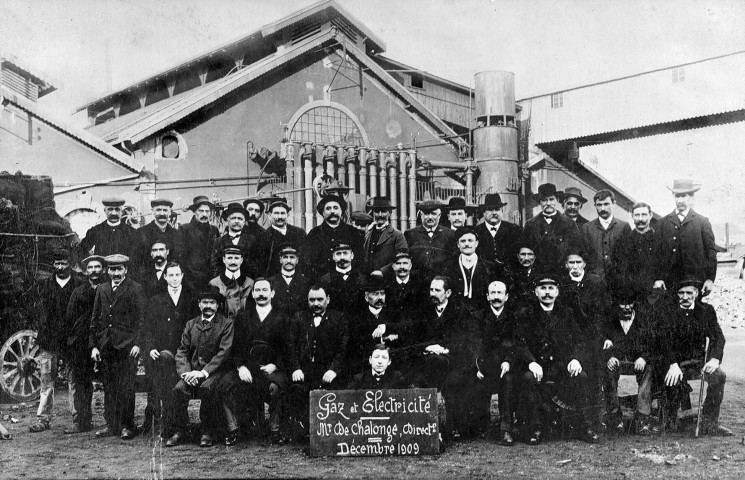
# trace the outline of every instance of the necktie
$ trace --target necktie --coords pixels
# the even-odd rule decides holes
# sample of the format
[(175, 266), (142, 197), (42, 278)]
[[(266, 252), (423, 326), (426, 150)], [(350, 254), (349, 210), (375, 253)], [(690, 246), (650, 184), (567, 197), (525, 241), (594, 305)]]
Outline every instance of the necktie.
[(347, 274), (343, 274), (343, 278), (345, 282), (348, 278), (349, 276), (348, 272)]
[(678, 213), (678, 217), (681, 223), (682, 223), (685, 218), (685, 215), (679, 214)]
[(323, 317), (318, 316), (314, 316), (313, 320), (314, 322), (314, 326), (317, 327), (320, 325), (322, 318)]
[(427, 232), (429, 237), (432, 238), (434, 234), (434, 231), (429, 231)]
[(441, 316), (442, 312), (443, 314), (444, 308), (441, 308), (437, 307), (436, 309), (438, 317), (439, 316)]
[(159, 281), (162, 277), (163, 270), (157, 269), (156, 270), (156, 275)]
[(490, 229), (492, 237), (493, 236), (495, 236), (497, 231), (497, 228), (495, 227), (491, 227)]
[(208, 326), (209, 325), (209, 321), (204, 319), (203, 318), (202, 323), (203, 328)]

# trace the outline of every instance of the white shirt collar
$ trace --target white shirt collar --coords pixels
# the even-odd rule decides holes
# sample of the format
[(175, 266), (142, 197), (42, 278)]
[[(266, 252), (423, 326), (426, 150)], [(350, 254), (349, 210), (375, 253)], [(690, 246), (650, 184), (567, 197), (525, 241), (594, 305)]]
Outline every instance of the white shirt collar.
[(55, 279), (59, 286), (61, 287), (65, 287), (65, 285), (69, 282), (72, 277), (72, 274), (65, 279), (60, 279), (59, 277), (55, 276)]
[(478, 257), (476, 253), (468, 255), (460, 254), (460, 263), (464, 266), (468, 268), (472, 268), (476, 263), (478, 259)]
[(204, 321), (211, 322), (213, 319), (215, 315), (214, 313), (213, 315), (205, 319), (203, 315), (201, 316), (201, 320)]
[(121, 220), (115, 223), (112, 223), (107, 220), (107, 224), (111, 227), (116, 227), (120, 225), (121, 224)]
[(407, 276), (405, 280), (401, 280), (398, 276), (395, 277), (398, 284), (406, 284), (408, 283), (410, 279), (410, 275), (408, 276)]
[(226, 277), (229, 279), (238, 279), (240, 276), (240, 269), (235, 272), (230, 272), (230, 271), (226, 269), (224, 273), (225, 277)]
[(441, 315), (441, 314), (447, 306), (448, 304), (448, 299), (446, 299), (444, 303), (442, 305), (438, 306), (436, 306), (436, 311), (438, 312), (438, 316)]
[(607, 230), (609, 227), (614, 218), (612, 214), (607, 220), (605, 220), (600, 217), (598, 217), (599, 222), (603, 229)]
[(490, 305), (490, 307), (495, 316), (499, 316), (504, 310), (504, 305), (498, 310), (494, 309), (494, 307)]
[[(493, 224), (487, 223), (486, 225), (490, 233), (494, 234), (493, 235), (497, 232), (501, 225), (501, 220), (495, 225), (491, 225)], [(494, 229), (496, 229), (497, 230), (495, 232)]]
[(287, 231), (287, 227), (285, 224), (285, 227), (281, 228), (274, 225), (272, 225), (272, 229), (273, 228), (278, 231), (284, 235), (285, 235)]
[(685, 219), (689, 213), (690, 211), (690, 207), (683, 211), (677, 211), (676, 209), (676, 215), (680, 218), (681, 216)]
[(374, 228), (378, 230), (382, 230), (388, 227), (390, 223), (388, 222), (386, 222), (383, 226), (379, 227), (376, 222), (374, 225)]
[(344, 270), (342, 270), (337, 267), (336, 266), (336, 270), (337, 272), (342, 274), (343, 275), (349, 275), (351, 271), (352, 267), (351, 266)]
[(379, 315), (382, 309), (382, 307), (377, 309), (369, 305), (368, 304), (369, 311), (374, 315)]
[(584, 271), (583, 271), (581, 276), (579, 277), (575, 277), (570, 275), (570, 279), (573, 281), (578, 283), (582, 281), (584, 277), (586, 272)]
[(271, 303), (264, 307), (256, 305), (256, 310), (258, 314), (261, 321), (263, 321), (266, 317), (271, 311), (272, 307)]
[(544, 304), (539, 302), (540, 307), (546, 312), (551, 312), (553, 309), (553, 305), (549, 308), (544, 305)]

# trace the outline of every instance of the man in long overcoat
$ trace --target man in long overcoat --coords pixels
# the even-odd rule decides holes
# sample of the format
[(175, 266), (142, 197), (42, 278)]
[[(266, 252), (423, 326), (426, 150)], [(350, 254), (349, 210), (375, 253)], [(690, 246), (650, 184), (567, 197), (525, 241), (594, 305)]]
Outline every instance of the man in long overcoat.
[(180, 226), (181, 238), (181, 264), (184, 276), (184, 282), (191, 292), (196, 292), (203, 290), (211, 278), (211, 267), (210, 262), (214, 247), (220, 236), (219, 230), (209, 222), (216, 206), (205, 196), (196, 196), (189, 209), (193, 212), (193, 216), (189, 223)]

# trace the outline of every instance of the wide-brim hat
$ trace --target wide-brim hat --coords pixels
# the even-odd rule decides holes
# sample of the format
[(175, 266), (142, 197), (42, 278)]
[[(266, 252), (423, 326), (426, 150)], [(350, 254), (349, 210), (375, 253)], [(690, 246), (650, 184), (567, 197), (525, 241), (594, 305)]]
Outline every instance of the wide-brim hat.
[(553, 196), (559, 199), (559, 193), (556, 188), (555, 184), (551, 183), (546, 183), (538, 186), (538, 193), (534, 195), (534, 199), (535, 198), (539, 200)]
[(676, 291), (684, 287), (689, 286), (693, 286), (700, 290), (702, 289), (703, 282), (694, 276), (692, 275), (685, 275), (676, 285)]
[(341, 197), (334, 195), (328, 195), (321, 198), (318, 202), (316, 208), (317, 212), (322, 215), (325, 205), (331, 202), (335, 202), (339, 204), (341, 209), (343, 213), (346, 212), (347, 206), (346, 201)]
[(277, 198), (270, 202), (267, 208), (267, 212), (271, 213), (274, 208), (277, 207), (283, 207), (289, 213), (292, 209), (287, 202), (285, 198)]
[(81, 263), (84, 267), (87, 267), (88, 263), (92, 262), (93, 261), (99, 261), (104, 268), (106, 265), (106, 261), (104, 257), (99, 255), (90, 255), (82, 260)]
[(479, 206), (480, 210), (485, 211), (483, 210), (497, 209), (501, 208), (507, 204), (507, 202), (502, 202), (501, 197), (498, 193), (492, 193), (490, 194), (486, 194), (484, 198), (484, 203)]
[(701, 184), (696, 184), (690, 179), (674, 179), (672, 187), (667, 187), (672, 193), (677, 194), (693, 193), (701, 189)]
[(256, 198), (252, 197), (245, 200), (244, 199), (243, 205), (244, 209), (247, 209), (247, 205), (252, 203), (258, 205), (259, 207), (259, 215), (262, 215), (264, 212), (266, 207), (264, 203), (260, 198)]
[(562, 203), (569, 197), (575, 197), (583, 204), (589, 201), (583, 196), (582, 192), (579, 188), (573, 187), (567, 187), (563, 192), (559, 192), (561, 199)]
[(215, 209), (215, 205), (211, 202), (207, 196), (196, 196), (193, 200), (193, 204), (188, 207), (188, 209), (194, 212), (202, 205), (206, 205), (210, 207), (210, 209)]
[(438, 209), (443, 210), (443, 205), (439, 202), (435, 200), (424, 200), (417, 205), (417, 209), (425, 213), (430, 213)]
[(234, 213), (241, 213), (247, 221), (249, 217), (248, 211), (239, 203), (230, 203), (227, 207), (222, 213), (222, 219), (225, 220)]
[(393, 210), (397, 207), (392, 206), (388, 197), (375, 196), (377, 197), (370, 198), (366, 203), (365, 208), (367, 212), (375, 210)]

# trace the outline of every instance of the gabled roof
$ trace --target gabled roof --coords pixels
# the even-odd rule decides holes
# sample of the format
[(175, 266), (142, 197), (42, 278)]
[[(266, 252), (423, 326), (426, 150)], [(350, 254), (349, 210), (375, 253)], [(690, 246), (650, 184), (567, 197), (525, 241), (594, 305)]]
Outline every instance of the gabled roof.
[(38, 87), (38, 97), (40, 98), (49, 93), (54, 92), (59, 84), (59, 82), (52, 79), (48, 76), (35, 71), (31, 67), (26, 65), (14, 55), (6, 52), (0, 55), (0, 63), (3, 68), (7, 68), (15, 71), (23, 76), (28, 78), (34, 82)]

